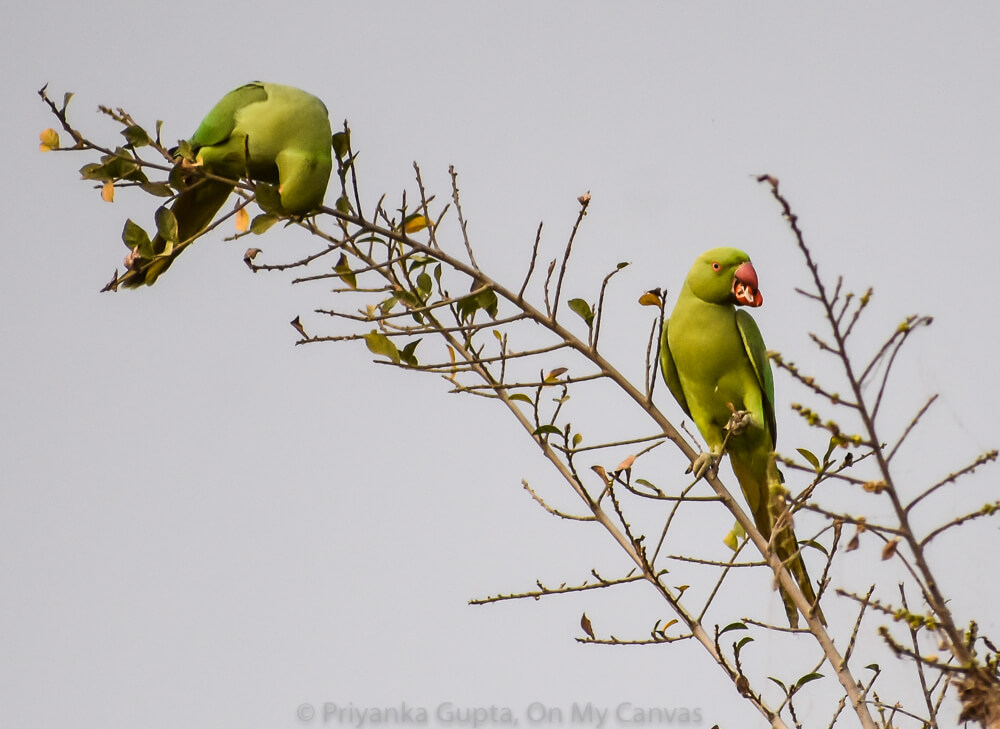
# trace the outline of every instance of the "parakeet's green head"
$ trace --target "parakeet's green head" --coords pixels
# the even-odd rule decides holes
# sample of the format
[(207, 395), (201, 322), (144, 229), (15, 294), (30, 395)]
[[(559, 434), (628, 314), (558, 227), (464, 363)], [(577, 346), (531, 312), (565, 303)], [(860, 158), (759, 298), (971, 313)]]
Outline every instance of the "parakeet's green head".
[(757, 275), (746, 252), (733, 248), (722, 247), (709, 250), (698, 257), (689, 272), (685, 284), (695, 296), (710, 303), (723, 304), (729, 303), (754, 307), (762, 305), (762, 296), (759, 291)]

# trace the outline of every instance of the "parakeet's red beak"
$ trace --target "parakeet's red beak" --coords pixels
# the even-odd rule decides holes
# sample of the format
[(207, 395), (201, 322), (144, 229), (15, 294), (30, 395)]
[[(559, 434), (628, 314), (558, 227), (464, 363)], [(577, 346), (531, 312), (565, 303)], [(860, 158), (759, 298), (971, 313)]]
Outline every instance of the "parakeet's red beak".
[(761, 306), (763, 299), (758, 287), (758, 280), (756, 272), (751, 263), (747, 261), (738, 267), (734, 275), (732, 291), (738, 305), (754, 307)]

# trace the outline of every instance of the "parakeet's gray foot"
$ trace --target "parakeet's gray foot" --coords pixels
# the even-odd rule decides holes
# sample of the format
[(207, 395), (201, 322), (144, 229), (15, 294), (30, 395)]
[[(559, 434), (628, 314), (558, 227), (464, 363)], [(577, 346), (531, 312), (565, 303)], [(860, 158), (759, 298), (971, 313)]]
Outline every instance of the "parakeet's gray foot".
[(701, 452), (689, 466), (684, 473), (693, 473), (697, 479), (703, 478), (709, 471), (714, 469), (721, 457), (719, 453), (710, 451), (706, 452)]
[(737, 436), (743, 433), (752, 422), (752, 416), (750, 412), (745, 410), (734, 410), (733, 414), (725, 427), (733, 436)]

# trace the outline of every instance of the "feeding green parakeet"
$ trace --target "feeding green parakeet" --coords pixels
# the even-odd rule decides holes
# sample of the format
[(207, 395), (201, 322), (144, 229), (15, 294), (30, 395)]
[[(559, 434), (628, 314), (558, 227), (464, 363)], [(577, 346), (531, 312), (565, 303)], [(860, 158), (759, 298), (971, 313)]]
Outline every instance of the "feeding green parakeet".
[[(296, 88), (270, 83), (254, 82), (235, 89), (222, 98), (207, 115), (189, 141), (197, 165), (214, 175), (234, 181), (244, 177), (277, 185), (281, 206), (290, 215), (307, 215), (322, 204), (332, 168), (332, 133), (327, 110), (321, 99)], [(202, 232), (212, 221), (235, 187), (232, 183), (203, 178), (179, 193), (170, 207), (177, 222), (177, 240), (172, 244), (158, 234), (151, 242), (152, 255), (135, 248), (126, 261), (128, 270), (115, 283), (127, 288), (153, 284), (190, 240)]]
[[(746, 253), (735, 248), (716, 248), (701, 254), (692, 266), (668, 321), (663, 325), (660, 353), (661, 370), (667, 386), (685, 413), (693, 419), (711, 452), (701, 454), (691, 466), (699, 478), (720, 459), (727, 432), (732, 431), (725, 448), (757, 526), (765, 539), (771, 539), (773, 523), (783, 510), (784, 492), (774, 456), (776, 429), (773, 377), (761, 333), (750, 314), (736, 306), (756, 307), (762, 304), (756, 273)], [(791, 526), (780, 529), (773, 540), (774, 549), (795, 578), (808, 601), (816, 599)], [(788, 595), (781, 593), (789, 621), (795, 627), (799, 616)], [(817, 616), (824, 619), (817, 606)]]

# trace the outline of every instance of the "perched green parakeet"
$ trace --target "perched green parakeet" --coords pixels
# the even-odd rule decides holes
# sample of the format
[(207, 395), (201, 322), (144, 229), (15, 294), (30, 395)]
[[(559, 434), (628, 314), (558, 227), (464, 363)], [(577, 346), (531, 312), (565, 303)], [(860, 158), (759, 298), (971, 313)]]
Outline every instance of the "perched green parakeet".
[[(759, 531), (765, 539), (771, 539), (773, 523), (784, 509), (784, 491), (774, 457), (776, 434), (773, 379), (762, 336), (751, 315), (737, 306), (757, 307), (762, 303), (756, 272), (745, 252), (732, 248), (717, 248), (704, 252), (693, 264), (661, 335), (660, 356), (662, 374), (673, 396), (698, 427), (711, 452), (701, 454), (691, 466), (699, 478), (718, 462), (727, 433), (731, 432), (725, 449)], [(808, 601), (815, 602), (815, 595), (790, 524), (780, 530), (772, 541), (777, 555), (785, 562)], [(782, 592), (786, 613), (793, 628), (798, 624), (798, 613), (789, 596)], [(818, 606), (815, 614), (824, 619)]]
[[(320, 99), (297, 88), (270, 83), (254, 82), (235, 89), (222, 98), (206, 116), (189, 141), (197, 165), (214, 175), (235, 181), (244, 178), (277, 185), (281, 208), (289, 215), (302, 216), (311, 212), (322, 204), (332, 169), (332, 133), (327, 109)], [(177, 241), (171, 243), (158, 234), (151, 242), (151, 253), (135, 249), (126, 260), (127, 271), (115, 283), (126, 288), (152, 285), (180, 252), (210, 224), (233, 190), (235, 184), (212, 179), (202, 179), (180, 192), (170, 206), (177, 223)]]

